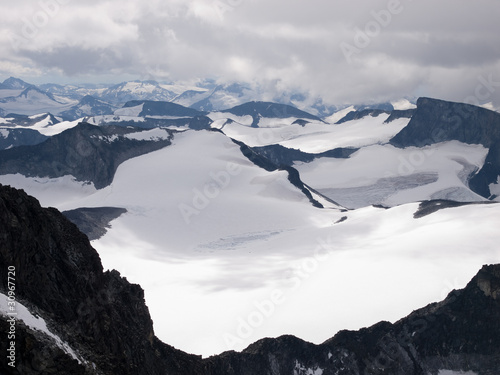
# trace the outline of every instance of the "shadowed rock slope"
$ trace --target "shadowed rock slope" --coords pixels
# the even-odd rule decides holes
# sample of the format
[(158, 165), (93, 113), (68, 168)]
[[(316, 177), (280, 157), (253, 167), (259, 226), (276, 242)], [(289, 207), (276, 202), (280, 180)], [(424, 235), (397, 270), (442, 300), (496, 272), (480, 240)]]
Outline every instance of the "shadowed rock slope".
[[(0, 291), (6, 295), (7, 285), (6, 269), (10, 266), (16, 266), (16, 296), (31, 312), (44, 318), (50, 330), (68, 344), (80, 358), (80, 363), (55, 344), (54, 340), (43, 333), (26, 327), (21, 321), (17, 323), (16, 340), (17, 368), (11, 369), (4, 358), (0, 363), (0, 373), (29, 375), (34, 374), (223, 374), (244, 375), (267, 374), (271, 375), (352, 374), (437, 375), (440, 370), (472, 371), (480, 375), (498, 374), (500, 367), (500, 265), (484, 266), (463, 290), (453, 292), (442, 302), (432, 304), (393, 324), (386, 321), (358, 331), (342, 331), (323, 344), (315, 345), (291, 336), (260, 340), (242, 352), (227, 352), (205, 359), (184, 353), (159, 341), (154, 335), (152, 322), (140, 286), (131, 284), (116, 271), (103, 271), (99, 256), (82, 233), (57, 210), (41, 208), (37, 200), (18, 190), (0, 185)], [(0, 330), (7, 332), (9, 325), (5, 316), (0, 317)], [(1, 340), (2, 352), (6, 352), (6, 340)], [(172, 324), (189, 324), (189, 322), (172, 322)]]
[(486, 198), (496, 198), (491, 194), (489, 184), (497, 183), (500, 172), (500, 114), (484, 108), (468, 104), (451, 102), (428, 98), (418, 98), (417, 107), (408, 125), (389, 141), (394, 146), (402, 148), (414, 146), (422, 147), (442, 142), (455, 140), (468, 144), (479, 144), (489, 149), (485, 163), (480, 171), (470, 176), (469, 185), (472, 191)]
[(164, 128), (165, 138), (147, 140), (135, 139), (130, 134), (144, 131), (144, 129), (128, 128), (113, 126), (96, 126), (85, 123), (80, 123), (75, 127), (53, 136), (44, 142), (33, 146), (22, 146), (11, 149), (0, 151), (0, 174), (14, 174), (18, 173), (30, 177), (47, 177), (54, 178), (72, 174), (78, 181), (87, 182), (93, 182), (97, 190), (110, 184), (119, 165), (128, 159), (158, 150), (171, 144), (174, 132)]

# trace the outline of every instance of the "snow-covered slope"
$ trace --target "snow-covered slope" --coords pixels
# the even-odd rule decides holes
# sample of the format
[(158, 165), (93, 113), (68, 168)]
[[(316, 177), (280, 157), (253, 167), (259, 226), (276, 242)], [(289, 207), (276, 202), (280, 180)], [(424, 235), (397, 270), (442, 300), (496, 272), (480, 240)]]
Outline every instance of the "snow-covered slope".
[(69, 98), (55, 97), (33, 86), (30, 86), (16, 96), (12, 96), (0, 99), (0, 106), (4, 111), (6, 113), (11, 113), (31, 115), (45, 112), (58, 113), (67, 109), (68, 109), (77, 102)]
[(152, 81), (131, 81), (129, 82), (124, 82), (109, 88), (103, 91), (100, 96), (103, 100), (115, 103), (123, 103), (132, 100), (146, 100), (169, 101), (176, 97), (179, 94), (161, 86), (158, 82)]
[[(82, 362), (81, 356), (74, 351), (71, 347), (58, 336), (53, 333), (48, 329), (46, 321), (44, 319), (37, 315), (32, 314), (23, 304), (18, 301), (10, 299), (4, 294), (0, 292), (0, 314), (10, 319), (15, 319), (16, 323), (19, 321), (25, 324), (30, 330), (42, 333), (47, 336), (60, 348), (80, 363)], [(14, 281), (15, 277), (13, 277)]]
[[(310, 153), (319, 153), (341, 147), (350, 147), (357, 148), (370, 145), (386, 143), (409, 123), (409, 119), (401, 118), (387, 124), (383, 122), (390, 116), (385, 114), (376, 117), (368, 116), (358, 120), (349, 121), (341, 124), (327, 124), (317, 121), (312, 121), (303, 125), (297, 122), (297, 118), (269, 119), (260, 119), (259, 128), (251, 128), (252, 116), (239, 117), (234, 115), (227, 116), (223, 113), (212, 113), (208, 115), (215, 121), (211, 126), (221, 129), (227, 136), (239, 140), (252, 147), (276, 144)], [(228, 118), (232, 120), (228, 122)]]
[(55, 117), (49, 113), (40, 114), (28, 116), (24, 115), (12, 117), (0, 118), (0, 126), (12, 129), (29, 129), (37, 131), (46, 136), (51, 136), (60, 133), (65, 130), (76, 126), (80, 120), (70, 121), (60, 121)]
[[(318, 344), (340, 329), (355, 329), (383, 320), (394, 320), (431, 301), (439, 300), (452, 289), (464, 286), (482, 264), (499, 261), (497, 228), (500, 209), (499, 205), (469, 206), (439, 211), (419, 219), (412, 217), (419, 205), (413, 203), (389, 209), (367, 207), (353, 211), (314, 208), (298, 189), (290, 184), (284, 171), (268, 172), (255, 166), (241, 154), (240, 148), (221, 133), (204, 131), (187, 131), (175, 136), (171, 146), (124, 162), (118, 169), (111, 185), (100, 190), (73, 183), (69, 177), (63, 182), (28, 179), (18, 175), (11, 183), (38, 197), (43, 205), (53, 205), (63, 210), (81, 207), (124, 207), (128, 212), (114, 221), (105, 236), (93, 242), (106, 268), (117, 268), (129, 281), (142, 284), (158, 337), (188, 352), (208, 355), (231, 349), (242, 349), (259, 338), (292, 333)], [(444, 157), (455, 172), (459, 169), (451, 158), (464, 150), (459, 143), (442, 145), (434, 155)], [(483, 148), (471, 146), (468, 162), (475, 163), (483, 156)], [(347, 160), (367, 172), (372, 167), (358, 161), (356, 154)], [(55, 183), (67, 193), (46, 188)], [(390, 146), (377, 146), (387, 153), (391, 161)]]
[(420, 148), (411, 147), (401, 150), (390, 145), (376, 145), (365, 147), (353, 154), (347, 159), (320, 158), (308, 163), (297, 163), (296, 167), (301, 174), (303, 181), (312, 186), (321, 193), (348, 208), (357, 208), (374, 204), (380, 204), (389, 206), (431, 199), (446, 199), (458, 201), (484, 201), (484, 198), (472, 192), (467, 185), (469, 176), (475, 171), (480, 170), (489, 151), (481, 145), (468, 145), (455, 141)]

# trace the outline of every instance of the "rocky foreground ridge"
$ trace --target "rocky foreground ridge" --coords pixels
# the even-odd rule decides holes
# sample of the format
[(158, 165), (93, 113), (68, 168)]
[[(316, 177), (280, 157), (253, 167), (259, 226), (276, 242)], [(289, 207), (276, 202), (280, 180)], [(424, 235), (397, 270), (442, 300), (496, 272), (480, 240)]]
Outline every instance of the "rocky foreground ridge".
[(291, 336), (259, 340), (240, 353), (228, 352), (206, 359), (185, 353), (163, 343), (154, 336), (153, 326), (141, 287), (131, 284), (116, 271), (103, 271), (99, 256), (83, 233), (54, 208), (41, 208), (37, 200), (14, 188), (0, 185), (0, 293), (7, 294), (7, 267), (16, 268), (16, 296), (18, 303), (27, 307), (33, 315), (44, 319), (52, 337), (20, 321), (16, 321), (16, 368), (9, 366), (7, 357), (8, 347), (9, 317), (0, 314), (1, 345), (0, 374), (36, 374), (238, 374), (343, 375), (352, 374), (437, 375), (441, 370), (470, 371), (479, 375), (500, 374), (500, 265), (484, 266), (463, 290), (454, 291), (442, 302), (428, 305), (395, 323), (383, 322), (358, 331), (342, 331), (322, 344), (315, 345)]

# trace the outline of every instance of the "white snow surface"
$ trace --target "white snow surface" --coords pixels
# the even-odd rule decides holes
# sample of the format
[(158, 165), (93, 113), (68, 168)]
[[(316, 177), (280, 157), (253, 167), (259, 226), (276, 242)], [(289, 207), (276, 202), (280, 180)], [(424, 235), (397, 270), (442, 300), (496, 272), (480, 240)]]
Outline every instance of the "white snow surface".
[(325, 117), (325, 121), (329, 123), (334, 124), (338, 121), (345, 117), (348, 113), (355, 110), (354, 106), (350, 106), (346, 108), (345, 108), (334, 113), (330, 116), (326, 118)]
[(4, 128), (5, 129), (0, 129), (0, 136), (4, 138), (8, 138), (9, 134), (10, 134), (9, 130)]
[[(335, 209), (317, 209), (289, 182), (285, 171), (268, 172), (253, 165), (241, 154), (239, 147), (222, 134), (203, 131), (187, 131), (176, 135), (171, 146), (127, 161), (120, 165), (111, 185), (101, 190), (73, 181), (69, 175), (62, 181), (48, 180), (44, 183), (18, 176), (9, 176), (11, 185), (22, 188), (39, 199), (43, 205), (51, 205), (63, 210), (81, 207), (123, 206), (128, 212), (112, 222), (108, 234), (93, 242), (106, 269), (116, 269), (131, 282), (142, 285), (158, 338), (185, 351), (206, 356), (232, 349), (241, 350), (260, 338), (291, 334), (315, 343), (323, 342), (342, 329), (358, 329), (383, 320), (395, 321), (430, 302), (442, 300), (451, 290), (464, 287), (483, 265), (500, 261), (499, 243), (500, 205), (475, 205), (442, 210), (419, 219), (412, 218), (419, 203), (411, 203), (385, 210), (371, 206), (345, 212)], [(455, 149), (467, 162), (476, 163), (485, 152), (476, 145), (467, 150), (456, 144), (444, 144), (435, 153), (451, 157)], [(398, 156), (389, 146), (380, 146), (381, 157), (389, 161)], [(360, 162), (353, 156), (356, 167), (370, 178), (372, 164)], [(450, 158), (444, 165), (454, 165)], [(453, 173), (460, 169), (457, 162)]]
[(401, 149), (388, 145), (375, 145), (363, 148), (353, 154), (347, 159), (320, 158), (308, 163), (297, 163), (296, 168), (300, 173), (303, 181), (331, 199), (348, 208), (357, 208), (373, 204), (380, 204), (391, 206), (423, 200), (436, 199), (448, 199), (460, 201), (481, 201), (485, 199), (469, 190), (466, 185), (468, 176), (475, 170), (480, 169), (489, 150), (480, 145), (469, 145), (454, 141), (420, 148), (412, 147)]
[[(46, 136), (50, 136), (58, 134), (68, 129), (75, 127), (82, 120), (70, 121), (66, 121), (55, 124), (52, 124), (49, 113), (45, 115), (40, 121), (31, 126), (22, 126), (18, 125), (14, 126), (9, 126), (10, 129), (30, 129), (35, 130)], [(30, 116), (33, 118), (41, 117), (41, 115)], [(10, 124), (10, 122), (5, 122)]]
[(60, 178), (34, 177), (27, 177), (20, 174), (11, 174), (7, 175), (0, 175), (0, 183), (2, 184), (24, 189), (29, 194), (37, 198), (44, 207), (60, 207), (92, 194), (97, 191), (92, 183), (79, 182), (73, 177), (68, 175)]
[(296, 124), (291, 124), (297, 119), (261, 119), (265, 127), (254, 128), (250, 127), (251, 119), (243, 123), (233, 118), (235, 122), (221, 126), (226, 122), (219, 117), (212, 126), (220, 129), (228, 136), (243, 142), (251, 147), (255, 147), (276, 144), (310, 153), (319, 153), (341, 147), (348, 148), (357, 148), (375, 144), (382, 144), (387, 142), (408, 124), (409, 119), (401, 118), (387, 124), (383, 123), (389, 115), (384, 114), (376, 117), (368, 116), (358, 120), (349, 121), (341, 124), (327, 124), (317, 121), (313, 121), (303, 126)]
[(439, 370), (439, 371), (438, 375), (477, 375), (477, 373), (470, 371), (465, 372), (463, 371), (444, 370)]
[[(14, 305), (8, 305), (8, 297), (4, 294), (0, 292), (0, 314), (9, 319), (12, 317), (23, 322), (28, 327), (32, 330), (41, 332), (48, 336), (55, 341), (56, 345), (69, 355), (80, 363), (82, 363), (80, 356), (65, 342), (61, 338), (50, 331), (44, 319), (39, 316), (33, 315), (23, 304), (16, 300)], [(14, 310), (10, 309), (14, 307)]]

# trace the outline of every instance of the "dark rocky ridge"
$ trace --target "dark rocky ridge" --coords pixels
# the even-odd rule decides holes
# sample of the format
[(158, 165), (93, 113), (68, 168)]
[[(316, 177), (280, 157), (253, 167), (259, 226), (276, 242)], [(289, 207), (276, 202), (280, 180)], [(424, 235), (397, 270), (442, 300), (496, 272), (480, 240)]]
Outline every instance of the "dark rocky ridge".
[[(4, 360), (0, 361), (0, 372), (25, 375), (54, 373), (61, 374), (75, 373), (98, 374), (161, 374), (166, 373), (189, 374), (188, 368), (195, 370), (200, 357), (190, 356), (162, 343), (154, 336), (152, 322), (144, 300), (143, 290), (137, 285), (130, 284), (115, 271), (103, 271), (99, 256), (90, 245), (88, 238), (60, 213), (54, 209), (42, 209), (37, 200), (16, 189), (0, 186), (0, 266), (3, 273), (10, 266), (16, 266), (16, 295), (19, 300), (32, 307), (49, 323), (49, 328), (66, 342), (89, 363), (80, 365), (56, 348), (48, 348), (32, 333), (20, 326), (17, 352), (20, 356), (17, 371), (13, 373)], [(0, 287), (5, 294), (7, 278), (2, 276)], [(2, 319), (0, 328), (5, 328), (6, 322)], [(92, 363), (98, 368), (93, 370)]]
[(8, 128), (0, 128), (9, 133), (7, 137), (2, 137), (0, 133), (0, 150), (15, 147), (26, 145), (35, 145), (44, 142), (48, 137), (43, 135), (37, 131), (29, 128), (25, 129), (21, 128), (12, 129)]
[(489, 184), (496, 183), (500, 172), (500, 114), (496, 112), (472, 105), (461, 103), (457, 103), (428, 98), (419, 98), (417, 102), (417, 108), (408, 125), (389, 141), (394, 146), (402, 148), (413, 146), (421, 147), (447, 141), (456, 140), (468, 144), (480, 144), (489, 149), (486, 161), (482, 169), (474, 175), (470, 176), (469, 185), (472, 191), (486, 198), (491, 198)]
[(394, 110), (390, 112), (390, 115), (384, 123), (389, 123), (397, 119), (402, 118), (412, 118), (416, 110), (417, 109), (408, 109), (406, 110)]
[(270, 161), (277, 166), (291, 166), (296, 162), (303, 162), (308, 163), (318, 158), (324, 157), (335, 158), (347, 158), (359, 149), (353, 148), (338, 148), (316, 154), (307, 153), (300, 150), (288, 148), (278, 144), (275, 145), (271, 145), (259, 147), (251, 147), (254, 151), (270, 160)]
[(143, 105), (142, 111), (138, 115), (142, 117), (155, 116), (167, 116), (192, 117), (201, 116), (206, 114), (205, 112), (201, 112), (195, 109), (186, 107), (175, 103), (160, 101), (135, 100), (125, 103), (124, 108), (133, 107)]
[(418, 210), (414, 213), (413, 217), (417, 219), (424, 217), (438, 211), (442, 209), (460, 207), (466, 205), (491, 204), (497, 203), (489, 201), (477, 202), (460, 202), (440, 199), (438, 200), (434, 200), (424, 201), (419, 204)]
[(389, 141), (392, 145), (403, 148), (412, 146), (421, 147), (441, 142), (455, 140), (469, 144), (480, 144), (487, 148), (489, 148), (500, 140), (500, 114), (496, 112), (469, 104), (449, 102), (441, 100), (428, 98), (418, 98), (417, 103), (417, 108), (408, 125)]
[(389, 114), (390, 112), (385, 110), (379, 109), (362, 109), (364, 110), (360, 110), (352, 111), (348, 113), (341, 119), (334, 124), (341, 124), (345, 122), (353, 120), (360, 119), (369, 115), (373, 117), (376, 117), (382, 114)]
[[(194, 130), (210, 129), (212, 121), (208, 116), (198, 116), (186, 118), (166, 118), (146, 117), (141, 121), (137, 121), (131, 120), (125, 121), (120, 118), (120, 116), (115, 116), (110, 120), (106, 119), (106, 120), (101, 119), (98, 126), (107, 126), (130, 127), (145, 129), (151, 129), (161, 127), (167, 127), (171, 126), (182, 127), (187, 127)], [(87, 116), (86, 121), (90, 120), (92, 118)], [(90, 121), (90, 122), (97, 123), (94, 121)]]
[[(4, 361), (0, 361), (0, 372), (17, 375), (48, 374), (178, 374), (201, 375), (310, 374), (316, 370), (324, 375), (344, 374), (361, 375), (437, 375), (439, 370), (472, 371), (480, 375), (496, 375), (500, 366), (500, 265), (484, 266), (464, 290), (451, 292), (443, 302), (430, 304), (395, 323), (383, 322), (358, 331), (342, 331), (323, 344), (315, 345), (291, 336), (260, 340), (240, 353), (231, 351), (205, 359), (181, 352), (159, 341), (154, 335), (151, 319), (140, 286), (130, 284), (115, 271), (103, 272), (99, 257), (85, 236), (57, 210), (41, 208), (37, 200), (18, 190), (0, 185), (0, 270), (6, 270), (8, 266), (16, 266), (16, 289), (18, 300), (29, 306), (47, 321), (50, 329), (70, 345), (86, 362), (80, 364), (58, 348), (42, 333), (32, 331), (19, 322), (16, 333), (17, 367), (13, 372)], [(2, 315), (0, 327), (4, 333), (9, 326)], [(2, 276), (0, 290), (5, 294), (7, 278)]]
[(75, 127), (53, 136), (44, 142), (33, 146), (21, 146), (16, 148), (0, 151), (0, 174), (14, 174), (19, 173), (29, 177), (47, 177), (54, 178), (72, 174), (78, 181), (87, 182), (93, 182), (97, 190), (110, 184), (119, 165), (128, 159), (158, 150), (171, 144), (171, 140), (175, 132), (165, 129), (168, 139), (149, 141), (142, 141), (126, 138), (125, 135), (141, 131), (141, 129), (110, 126), (97, 126), (81, 123)]
[(305, 119), (318, 121), (322, 121), (321, 119), (311, 114), (298, 109), (298, 108), (288, 105), (269, 102), (252, 101), (223, 111), (220, 111), (230, 113), (239, 116), (244, 116), (248, 115), (253, 117), (252, 127), (258, 127), (258, 125), (260, 118), (285, 118), (296, 117), (300, 119)]
[(46, 120), (48, 124), (56, 124), (60, 122), (55, 116), (50, 113), (46, 113), (34, 116), (22, 115), (13, 113), (9, 113), (4, 118), (5, 122), (1, 127), (19, 126), (28, 127), (32, 126), (41, 121)]
[(62, 212), (70, 221), (77, 225), (78, 228), (92, 241), (100, 238), (107, 232), (107, 228), (110, 228), (110, 222), (128, 211), (126, 209), (117, 207), (96, 207), (88, 208), (85, 207)]
[(240, 150), (244, 156), (248, 158), (253, 163), (259, 167), (264, 169), (267, 171), (286, 170), (288, 174), (288, 180), (305, 195), (314, 207), (321, 208), (325, 207), (315, 199), (311, 193), (312, 189), (309, 188), (301, 181), (299, 172), (291, 166), (283, 165), (277, 165), (271, 160), (254, 149), (239, 141), (232, 139), (234, 143), (240, 146)]

